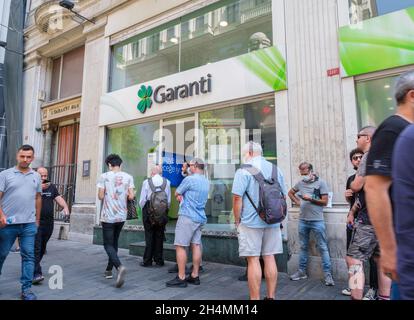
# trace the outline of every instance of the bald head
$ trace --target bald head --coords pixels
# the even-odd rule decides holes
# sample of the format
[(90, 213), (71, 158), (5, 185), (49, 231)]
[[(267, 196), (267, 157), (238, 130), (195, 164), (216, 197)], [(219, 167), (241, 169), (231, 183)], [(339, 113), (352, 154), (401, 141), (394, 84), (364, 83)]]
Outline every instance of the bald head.
[(154, 176), (158, 174), (161, 175), (162, 173), (162, 167), (160, 165), (156, 165), (152, 167), (151, 170), (151, 176)]
[(42, 180), (44, 180), (48, 179), (48, 170), (44, 167), (39, 167), (37, 170), (37, 171), (41, 177)]

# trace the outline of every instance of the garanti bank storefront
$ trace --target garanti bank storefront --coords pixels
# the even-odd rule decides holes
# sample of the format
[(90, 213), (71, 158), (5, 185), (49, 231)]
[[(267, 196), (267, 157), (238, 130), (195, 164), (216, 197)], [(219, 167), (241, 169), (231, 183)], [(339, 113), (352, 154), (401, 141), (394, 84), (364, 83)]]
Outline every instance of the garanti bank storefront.
[[(241, 148), (246, 141), (253, 140), (262, 144), (265, 158), (277, 164), (276, 129), (276, 91), (286, 90), (285, 51), (276, 43), (272, 19), (272, 1), (239, 0), (219, 2), (116, 44), (112, 48), (110, 86), (109, 92), (101, 98), (100, 126), (105, 128), (106, 141), (104, 154), (119, 153), (124, 160), (123, 169), (133, 175), (139, 198), (142, 182), (146, 179), (153, 164), (162, 164), (164, 176), (170, 180), (173, 194), (182, 180), (181, 167), (184, 160), (188, 161), (195, 157), (200, 157), (207, 162), (206, 174), (210, 182), (210, 191), (206, 209), (208, 221), (203, 232), (203, 260), (240, 264), (244, 262), (238, 257), (238, 244), (233, 222), (231, 189), (235, 172), (241, 164)], [(121, 247), (130, 248), (132, 254), (142, 255), (145, 246), (142, 220), (128, 222), (120, 239)], [(172, 199), (165, 251), (165, 258), (175, 260), (175, 253), (173, 249), (174, 227), (178, 212), (178, 203)], [(280, 270), (286, 270), (286, 260), (281, 257), (278, 261)], [(101, 231), (95, 227), (95, 242), (100, 243)]]

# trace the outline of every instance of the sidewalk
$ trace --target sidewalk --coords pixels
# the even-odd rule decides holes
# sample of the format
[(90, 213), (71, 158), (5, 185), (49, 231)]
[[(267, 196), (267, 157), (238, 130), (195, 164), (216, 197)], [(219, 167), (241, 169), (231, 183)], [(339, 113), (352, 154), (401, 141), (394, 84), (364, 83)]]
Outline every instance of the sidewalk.
[[(248, 300), (248, 293), (247, 282), (238, 281), (237, 277), (244, 272), (244, 268), (236, 266), (205, 262), (204, 264), (205, 272), (200, 274), (201, 286), (190, 285), (186, 288), (166, 288), (165, 283), (176, 275), (167, 273), (167, 269), (175, 263), (167, 262), (163, 268), (145, 268), (138, 265), (142, 258), (128, 255), (128, 250), (120, 249), (120, 258), (127, 269), (126, 281), (123, 287), (119, 289), (115, 288), (115, 278), (110, 280), (104, 278), (103, 274), (107, 261), (107, 256), (102, 246), (66, 240), (50, 240), (47, 250), (42, 262), (43, 271), (45, 278), (42, 284), (31, 287), (40, 300), (98, 300), (102, 299), (127, 300), (156, 300), (160, 299), (185, 300), (189, 299), (200, 300)], [(319, 279), (309, 279), (296, 282), (290, 281), (287, 274), (280, 273), (278, 279), (277, 299), (282, 300), (350, 300), (340, 294), (345, 283), (337, 282), (335, 287), (326, 287)], [(21, 256), (16, 253), (10, 253), (5, 262), (0, 280), (0, 300), (14, 300), (19, 299), (20, 289)], [(48, 270), (53, 264), (62, 267), (63, 273), (63, 289), (49, 289), (49, 280), (53, 280), (53, 273), (48, 275)], [(263, 280), (262, 287), (262, 297), (265, 296), (265, 284)]]

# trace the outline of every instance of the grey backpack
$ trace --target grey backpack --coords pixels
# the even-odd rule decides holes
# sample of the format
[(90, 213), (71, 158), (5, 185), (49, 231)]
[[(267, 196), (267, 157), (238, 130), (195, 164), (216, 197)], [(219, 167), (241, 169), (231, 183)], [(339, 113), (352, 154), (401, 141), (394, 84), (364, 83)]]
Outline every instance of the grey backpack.
[(259, 184), (259, 205), (257, 208), (246, 190), (246, 195), (258, 214), (262, 220), (268, 224), (273, 224), (282, 222), (285, 218), (287, 213), (287, 204), (283, 195), (277, 176), (277, 168), (274, 164), (272, 167), (272, 174), (270, 179), (265, 179), (262, 173), (256, 168), (251, 165), (246, 164), (241, 166), (241, 168), (249, 172)]
[(150, 197), (148, 209), (149, 213), (149, 219), (151, 224), (160, 226), (165, 225), (168, 221), (167, 215), (168, 213), (168, 198), (167, 194), (165, 190), (167, 185), (167, 180), (163, 177), (163, 182), (161, 186), (155, 187), (153, 183), (152, 178), (149, 178), (148, 181), (152, 193)]

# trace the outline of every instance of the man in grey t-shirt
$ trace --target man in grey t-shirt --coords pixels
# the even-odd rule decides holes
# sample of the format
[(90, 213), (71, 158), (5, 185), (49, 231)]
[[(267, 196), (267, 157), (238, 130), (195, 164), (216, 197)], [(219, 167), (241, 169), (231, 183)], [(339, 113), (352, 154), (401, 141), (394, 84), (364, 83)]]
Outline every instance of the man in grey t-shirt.
[(18, 149), (16, 158), (17, 160), (17, 166), (1, 172), (0, 175), (0, 274), (4, 262), (11, 248), (17, 237), (20, 239), (20, 247), (22, 259), (22, 274), (21, 279), (22, 291), (21, 298), (24, 300), (36, 300), (35, 294), (30, 290), (31, 288), (35, 264), (34, 246), (37, 229), (39, 224), (42, 200), (41, 195), (41, 182), (40, 175), (29, 167), (34, 158), (34, 150), (32, 146), (28, 145), (24, 145)]
[(308, 248), (310, 232), (313, 231), (321, 254), (325, 285), (333, 287), (334, 283), (331, 272), (331, 265), (328, 244), (327, 245), (326, 229), (323, 214), (323, 207), (327, 205), (328, 201), (328, 190), (326, 182), (313, 173), (313, 169), (310, 163), (304, 162), (299, 165), (300, 174), (303, 178), (290, 190), (288, 194), (293, 203), (300, 206), (299, 230), (300, 248), (299, 270), (291, 276), (291, 280), (298, 280), (308, 278), (306, 273), (308, 257)]

